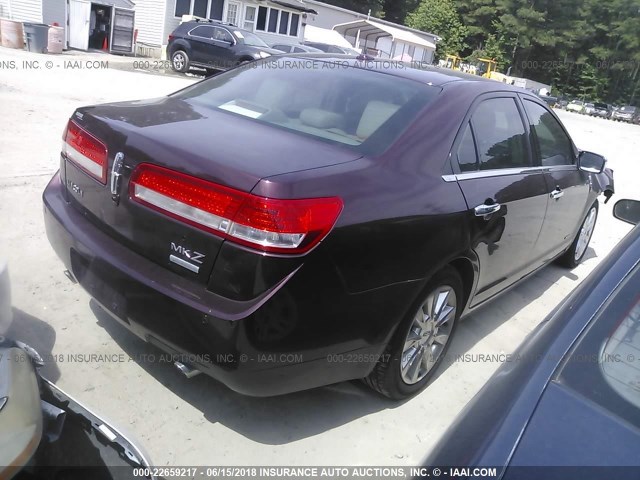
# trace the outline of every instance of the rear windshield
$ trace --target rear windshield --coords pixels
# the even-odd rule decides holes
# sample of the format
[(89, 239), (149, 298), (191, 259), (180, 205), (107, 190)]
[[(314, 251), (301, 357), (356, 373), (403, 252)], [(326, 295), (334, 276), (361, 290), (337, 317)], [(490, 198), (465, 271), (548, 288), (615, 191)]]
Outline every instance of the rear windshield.
[(595, 107), (599, 109), (608, 109), (608, 105), (604, 103), (595, 103)]
[(349, 66), (345, 62), (302, 58), (280, 58), (246, 65), (206, 80), (172, 95), (195, 105), (207, 107), (255, 121), (361, 151), (366, 154), (380, 153), (385, 150), (416, 116), (419, 112), (441, 89), (400, 77), (368, 69)]

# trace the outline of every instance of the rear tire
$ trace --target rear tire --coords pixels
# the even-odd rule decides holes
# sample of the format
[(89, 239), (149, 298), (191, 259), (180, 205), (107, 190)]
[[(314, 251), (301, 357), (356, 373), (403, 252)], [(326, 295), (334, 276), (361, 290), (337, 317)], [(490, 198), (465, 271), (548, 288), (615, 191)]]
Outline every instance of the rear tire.
[(178, 50), (173, 53), (171, 60), (172, 62), (172, 67), (176, 72), (185, 73), (189, 70), (190, 59), (187, 53), (183, 50)]
[(599, 207), (598, 201), (596, 200), (587, 213), (570, 248), (559, 258), (559, 263), (568, 268), (574, 268), (581, 263), (588, 248), (595, 226), (597, 219)]
[(400, 324), (385, 351), (369, 376), (363, 380), (366, 384), (388, 398), (399, 400), (413, 396), (425, 388), (445, 356), (458, 323), (464, 301), (462, 279), (453, 267), (445, 267), (430, 279), (415, 305), (411, 309), (408, 315)]

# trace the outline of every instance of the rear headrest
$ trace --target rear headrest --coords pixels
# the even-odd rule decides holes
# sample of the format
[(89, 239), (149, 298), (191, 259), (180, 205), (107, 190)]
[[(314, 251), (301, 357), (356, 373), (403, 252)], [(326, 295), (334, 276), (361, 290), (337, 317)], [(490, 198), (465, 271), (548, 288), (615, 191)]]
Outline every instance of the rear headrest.
[(312, 127), (324, 129), (335, 128), (341, 128), (343, 121), (343, 117), (339, 114), (329, 111), (316, 108), (308, 108), (301, 111), (300, 116), (300, 120), (305, 124)]
[(359, 138), (366, 139), (393, 115), (401, 106), (381, 101), (370, 101), (367, 105), (364, 110), (357, 129), (356, 134)]

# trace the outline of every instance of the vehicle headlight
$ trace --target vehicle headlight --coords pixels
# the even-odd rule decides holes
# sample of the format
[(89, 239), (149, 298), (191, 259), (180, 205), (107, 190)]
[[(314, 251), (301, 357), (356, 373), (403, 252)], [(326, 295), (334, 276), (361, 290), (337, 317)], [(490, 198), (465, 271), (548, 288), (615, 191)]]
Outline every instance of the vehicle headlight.
[(260, 51), (258, 54), (260, 58), (267, 58), (271, 56), (272, 55), (266, 52)]

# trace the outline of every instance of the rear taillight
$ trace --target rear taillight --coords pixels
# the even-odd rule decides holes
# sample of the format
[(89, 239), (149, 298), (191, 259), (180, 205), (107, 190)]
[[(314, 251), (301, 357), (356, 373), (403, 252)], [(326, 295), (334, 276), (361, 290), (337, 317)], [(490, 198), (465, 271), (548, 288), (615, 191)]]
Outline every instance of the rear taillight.
[(108, 163), (107, 156), (107, 148), (101, 141), (79, 126), (72, 120), (70, 120), (64, 133), (62, 151), (67, 158), (77, 166), (89, 175), (104, 184), (106, 184), (107, 168)]
[(130, 195), (133, 200), (174, 218), (227, 239), (265, 252), (298, 254), (307, 252), (321, 241), (332, 229), (342, 209), (343, 203), (338, 197), (305, 199), (274, 199), (256, 196), (164, 168), (148, 164), (141, 164), (135, 169), (130, 182)]
[(174, 39), (174, 35), (170, 34), (168, 37), (168, 43), (172, 41)]

